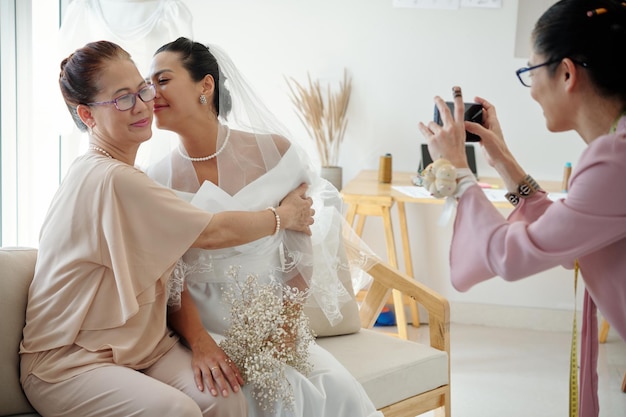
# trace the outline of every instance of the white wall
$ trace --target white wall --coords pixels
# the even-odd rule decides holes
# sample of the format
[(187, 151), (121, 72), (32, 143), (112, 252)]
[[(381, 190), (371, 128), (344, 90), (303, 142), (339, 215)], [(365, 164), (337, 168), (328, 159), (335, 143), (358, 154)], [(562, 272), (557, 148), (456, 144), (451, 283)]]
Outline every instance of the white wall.
[[(458, 84), (463, 87), (466, 100), (480, 94), (496, 105), (509, 145), (534, 178), (560, 179), (564, 161), (576, 160), (584, 144), (573, 134), (551, 134), (546, 131), (540, 107), (530, 98), (529, 90), (520, 84), (513, 71), (526, 64), (526, 59), (514, 58), (517, 6), (517, 1), (505, 0), (501, 9), (423, 10), (392, 8), (392, 0), (308, 0), (218, 1), (185, 0), (194, 15), (195, 40), (219, 44), (225, 48), (255, 86), (281, 115), (292, 130), (305, 136), (289, 102), (283, 77), (288, 75), (304, 81), (308, 71), (312, 76), (337, 83), (345, 66), (353, 74), (353, 92), (349, 115), (350, 121), (340, 159), (346, 182), (363, 168), (376, 168), (380, 154), (391, 151), (395, 169), (412, 171), (416, 169), (422, 139), (416, 127), (418, 121), (432, 119), (434, 96), (438, 94), (449, 100), (452, 86)], [(485, 175), (493, 174), (480, 157), (479, 171)]]
[[(500, 9), (421, 10), (392, 8), (392, 0), (263, 0), (214, 1), (186, 0), (187, 4), (194, 14), (194, 40), (222, 45), (292, 131), (307, 137), (289, 102), (284, 75), (304, 81), (308, 72), (314, 77), (337, 84), (346, 66), (353, 77), (353, 93), (349, 111), (349, 124), (340, 158), (346, 183), (362, 169), (377, 169), (379, 155), (392, 152), (394, 170), (415, 171), (420, 157), (420, 145), (423, 141), (416, 123), (432, 119), (434, 95), (440, 95), (449, 100), (452, 85), (462, 85), (466, 101), (478, 94), (495, 104), (509, 145), (527, 171), (537, 179), (560, 180), (565, 161), (575, 162), (584, 145), (574, 133), (553, 134), (546, 130), (541, 110), (515, 76), (514, 70), (526, 65), (526, 59), (514, 58), (518, 1), (504, 0)], [(460, 321), (481, 312), (466, 310), (465, 305), (492, 306), (516, 306), (515, 317), (499, 310), (495, 313), (508, 322), (518, 321), (522, 324), (539, 325), (535, 309), (571, 309), (573, 305), (573, 273), (559, 268), (513, 284), (495, 280), (478, 286), (467, 293), (459, 293), (452, 289), (447, 278), (450, 229), (436, 226), (440, 206), (407, 206), (414, 266), (419, 278), (449, 298), (453, 304), (453, 317)], [(381, 257), (386, 253), (380, 220), (372, 219), (367, 222), (364, 238)], [(481, 152), (477, 152), (479, 174), (486, 176), (497, 175), (486, 164)], [(571, 318), (568, 312), (556, 327), (571, 326)]]
[[(527, 171), (537, 179), (560, 180), (564, 161), (575, 162), (584, 146), (574, 133), (553, 134), (546, 131), (540, 108), (529, 96), (529, 91), (518, 82), (513, 71), (526, 64), (526, 59), (514, 58), (518, 1), (504, 0), (500, 9), (427, 10), (394, 8), (392, 0), (184, 0), (194, 16), (193, 31), (196, 41), (215, 43), (225, 48), (251, 82), (292, 132), (305, 141), (307, 137), (289, 101), (285, 75), (305, 82), (308, 71), (312, 77), (336, 84), (347, 67), (353, 78), (353, 92), (348, 116), (350, 120), (339, 162), (344, 167), (344, 184), (363, 169), (377, 169), (380, 154), (392, 153), (394, 170), (415, 171), (420, 157), (420, 145), (423, 141), (416, 127), (418, 122), (431, 120), (434, 95), (450, 98), (451, 87), (457, 84), (463, 87), (466, 101), (480, 94), (496, 105), (509, 145)], [(480, 285), (465, 294), (451, 289), (448, 277), (448, 251), (451, 229), (436, 226), (441, 207), (408, 205), (407, 210), (414, 267), (417, 277), (450, 299), (455, 320), (485, 322), (501, 317), (508, 324), (528, 325), (541, 321), (536, 312), (560, 308), (564, 314), (563, 327), (569, 328), (569, 311), (573, 307), (572, 273), (558, 268), (514, 284), (494, 280)], [(42, 122), (34, 125), (40, 146), (25, 154), (40, 155), (31, 161), (40, 181), (22, 195), (46, 195), (45, 201), (34, 205), (42, 218), (55, 186), (36, 187), (44, 179), (56, 182), (56, 170), (52, 176), (40, 173), (47, 155), (58, 155), (56, 137), (48, 142), (46, 133), (41, 131), (57, 113), (41, 109), (54, 94), (46, 92), (42, 95), (43, 87), (55, 88), (58, 63), (46, 53), (36, 52), (34, 66), (38, 107), (30, 116)], [(367, 222), (364, 238), (383, 258), (386, 252), (379, 218)], [(32, 21), (54, 33), (58, 24), (56, 13), (45, 13)], [(478, 170), (482, 176), (495, 175), (478, 152)], [(26, 243), (34, 246), (40, 224), (33, 224)], [(45, 35), (35, 31), (33, 43), (46, 49)], [(78, 154), (78, 144), (63, 142)], [(34, 14), (41, 9), (41, 0), (35, 0)], [(55, 62), (47, 67), (44, 56)], [(502, 310), (499, 306), (516, 307)]]

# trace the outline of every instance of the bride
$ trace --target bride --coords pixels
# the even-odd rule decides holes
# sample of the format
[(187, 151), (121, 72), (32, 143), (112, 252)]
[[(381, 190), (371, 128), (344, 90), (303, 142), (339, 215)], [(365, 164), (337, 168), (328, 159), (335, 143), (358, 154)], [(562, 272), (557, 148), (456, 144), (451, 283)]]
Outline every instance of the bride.
[[(147, 168), (146, 172), (160, 183), (172, 188), (195, 205), (213, 212), (228, 210), (254, 210), (275, 207), (289, 190), (301, 183), (307, 183), (316, 213), (311, 237), (282, 230), (276, 214), (276, 234), (251, 243), (224, 250), (189, 250), (178, 265), (179, 291), (173, 291), (173, 298), (182, 310), (187, 302), (195, 302), (201, 317), (189, 317), (183, 337), (193, 351), (193, 365), (199, 388), (208, 388), (215, 396), (242, 389), (248, 398), (250, 416), (380, 416), (361, 386), (335, 358), (309, 338), (305, 358), (310, 366), (307, 372), (283, 362), (281, 371), (291, 392), (290, 396), (273, 394), (253, 381), (243, 384), (246, 371), (238, 361), (222, 349), (228, 337), (236, 337), (238, 332), (231, 332), (234, 305), (225, 295), (231, 293), (235, 280), (253, 276), (261, 283), (272, 282), (298, 289), (309, 297), (300, 307), (307, 311), (317, 310), (331, 332), (340, 328), (344, 316), (355, 313), (353, 281), (367, 265), (359, 264), (357, 256), (348, 257), (344, 245), (348, 240), (365, 249), (343, 223), (340, 195), (334, 187), (315, 174), (303, 152), (290, 141), (272, 115), (254, 95), (232, 63), (222, 51), (213, 46), (208, 47), (185, 38), (180, 38), (157, 49), (151, 64), (150, 77), (157, 90), (154, 106), (157, 127), (177, 133), (180, 143), (168, 156)], [(301, 333), (293, 336), (296, 344), (307, 342), (307, 337)], [(262, 398), (271, 399), (269, 405)]]

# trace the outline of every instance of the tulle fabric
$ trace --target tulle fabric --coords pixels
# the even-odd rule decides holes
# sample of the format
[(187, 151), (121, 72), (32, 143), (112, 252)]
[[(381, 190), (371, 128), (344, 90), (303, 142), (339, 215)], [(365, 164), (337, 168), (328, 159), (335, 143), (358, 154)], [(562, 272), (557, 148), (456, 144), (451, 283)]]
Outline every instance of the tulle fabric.
[[(176, 307), (184, 279), (192, 287), (201, 287), (205, 284), (219, 284), (212, 292), (232, 282), (231, 268), (237, 267), (242, 277), (252, 274), (260, 276), (262, 281), (275, 280), (288, 285), (294, 285), (309, 292), (308, 304), (320, 307), (331, 325), (339, 323), (343, 318), (340, 311), (344, 304), (353, 300), (353, 291), (364, 287), (370, 281), (366, 271), (373, 261), (371, 252), (346, 223), (341, 214), (341, 199), (338, 192), (330, 183), (302, 169), (302, 155), (293, 144), (276, 166), (231, 196), (211, 182), (204, 182), (195, 193), (179, 189), (182, 183), (197, 181), (196, 176), (186, 175), (184, 169), (173, 169), (187, 164), (176, 150), (159, 163), (147, 169), (148, 174), (159, 182), (175, 189), (180, 197), (210, 212), (218, 212), (232, 210), (261, 210), (269, 206), (277, 206), (286, 193), (302, 182), (310, 184), (309, 192), (314, 202), (316, 213), (311, 237), (300, 233), (282, 230), (276, 235), (266, 237), (244, 245), (215, 250), (190, 249), (178, 264), (170, 283), (170, 306)], [(347, 272), (352, 274), (352, 289), (342, 284), (339, 275)], [(223, 322), (228, 311), (214, 314), (216, 320)], [(215, 324), (214, 331), (223, 331), (229, 325), (225, 321), (223, 325)], [(232, 133), (229, 145), (236, 149), (237, 138)], [(231, 175), (220, 171), (220, 178)]]
[[(318, 175), (308, 156), (257, 96), (229, 58), (219, 47), (211, 45), (207, 48), (217, 59), (224, 83), (222, 87), (229, 91), (232, 99), (232, 111), (220, 107), (216, 150), (228, 142), (216, 159), (218, 167), (218, 185), (208, 182), (200, 184), (192, 163), (181, 155), (186, 155), (185, 149), (178, 143), (160, 160), (146, 167), (147, 174), (160, 183), (174, 190), (197, 206), (212, 212), (231, 210), (262, 210), (270, 206), (276, 207), (287, 193), (303, 182), (309, 185), (308, 194), (313, 200), (316, 213), (311, 237), (301, 233), (287, 231), (240, 246), (217, 250), (190, 249), (180, 262), (174, 277), (180, 281), (171, 288), (181, 288), (180, 280), (198, 283), (224, 284), (233, 279), (228, 272), (234, 266), (240, 268), (240, 274), (256, 274), (309, 291), (308, 303), (320, 307), (332, 326), (342, 320), (341, 307), (354, 299), (354, 292), (366, 286), (370, 279), (366, 271), (376, 259), (372, 252), (343, 219), (341, 196), (335, 187)], [(339, 276), (347, 271), (352, 274), (352, 289), (342, 284)], [(159, 151), (152, 151), (150, 160), (154, 160)], [(174, 291), (171, 299), (175, 305), (177, 297)]]

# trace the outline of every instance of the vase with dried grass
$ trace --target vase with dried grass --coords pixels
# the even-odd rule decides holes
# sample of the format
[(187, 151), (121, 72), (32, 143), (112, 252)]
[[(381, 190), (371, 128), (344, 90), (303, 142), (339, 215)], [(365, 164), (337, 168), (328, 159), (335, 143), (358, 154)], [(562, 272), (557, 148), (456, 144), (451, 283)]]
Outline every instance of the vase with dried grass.
[(343, 79), (339, 84), (339, 90), (334, 92), (329, 84), (324, 91), (319, 80), (312, 80), (310, 74), (307, 74), (308, 84), (303, 86), (293, 78), (286, 79), (289, 88), (291, 100), (295, 107), (298, 116), (308, 133), (314, 141), (319, 155), (322, 168), (322, 177), (327, 178), (339, 191), (342, 186), (342, 168), (337, 166), (340, 146), (343, 141), (348, 121), (346, 116), (351, 93), (351, 78), (345, 68)]

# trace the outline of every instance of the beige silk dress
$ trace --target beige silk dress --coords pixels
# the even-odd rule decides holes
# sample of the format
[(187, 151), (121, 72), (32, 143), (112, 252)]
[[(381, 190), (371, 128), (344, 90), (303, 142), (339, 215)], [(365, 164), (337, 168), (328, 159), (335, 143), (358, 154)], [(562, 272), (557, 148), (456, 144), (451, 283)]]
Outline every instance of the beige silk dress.
[(167, 281), (175, 264), (210, 222), (213, 214), (198, 209), (176, 197), (172, 191), (155, 183), (137, 168), (104, 156), (88, 154), (80, 157), (74, 162), (55, 196), (41, 230), (39, 251), (34, 278), (29, 291), (26, 320), (20, 351), (22, 384), (30, 373), (44, 381), (54, 383), (102, 366), (117, 365), (139, 370), (149, 367), (175, 345), (178, 339), (166, 326), (167, 302)]

